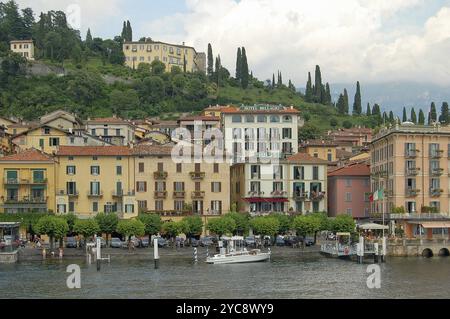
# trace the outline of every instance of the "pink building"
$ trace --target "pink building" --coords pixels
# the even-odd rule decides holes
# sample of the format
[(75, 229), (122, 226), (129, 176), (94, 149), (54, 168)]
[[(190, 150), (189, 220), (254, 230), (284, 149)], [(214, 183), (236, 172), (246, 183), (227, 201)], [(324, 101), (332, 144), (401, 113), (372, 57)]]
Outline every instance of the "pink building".
[(366, 163), (355, 163), (337, 169), (328, 173), (328, 213), (330, 217), (334, 217), (338, 215), (347, 214), (353, 216), (354, 219), (368, 218), (370, 211), (370, 200), (369, 198), (371, 190), (370, 185), (370, 165)]

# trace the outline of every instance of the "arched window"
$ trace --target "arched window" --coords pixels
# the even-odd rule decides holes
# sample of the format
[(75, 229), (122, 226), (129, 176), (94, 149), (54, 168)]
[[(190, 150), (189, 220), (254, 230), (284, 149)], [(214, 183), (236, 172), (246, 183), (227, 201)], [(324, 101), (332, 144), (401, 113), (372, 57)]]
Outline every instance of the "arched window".
[(279, 123), (280, 121), (280, 117), (275, 115), (271, 116), (270, 119), (271, 123)]
[(232, 118), (232, 122), (235, 123), (241, 123), (242, 121), (242, 117), (239, 115), (233, 115)]

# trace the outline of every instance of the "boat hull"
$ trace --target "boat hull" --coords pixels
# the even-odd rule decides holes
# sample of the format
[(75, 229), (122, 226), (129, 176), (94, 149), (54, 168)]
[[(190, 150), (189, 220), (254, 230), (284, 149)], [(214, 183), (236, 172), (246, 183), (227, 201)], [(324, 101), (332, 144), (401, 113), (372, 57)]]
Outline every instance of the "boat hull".
[(234, 256), (218, 257), (217, 256), (213, 257), (209, 257), (206, 262), (209, 264), (226, 264), (245, 263), (264, 262), (270, 259), (270, 253), (261, 253), (257, 255), (238, 255)]

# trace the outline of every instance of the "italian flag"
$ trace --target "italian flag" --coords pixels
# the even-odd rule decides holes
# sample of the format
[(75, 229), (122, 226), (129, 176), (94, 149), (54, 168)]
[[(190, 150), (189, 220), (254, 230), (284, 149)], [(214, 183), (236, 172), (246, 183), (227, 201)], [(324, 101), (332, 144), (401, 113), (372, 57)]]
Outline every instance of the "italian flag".
[(373, 201), (383, 200), (384, 192), (384, 191), (385, 190), (381, 189), (376, 191), (373, 193)]

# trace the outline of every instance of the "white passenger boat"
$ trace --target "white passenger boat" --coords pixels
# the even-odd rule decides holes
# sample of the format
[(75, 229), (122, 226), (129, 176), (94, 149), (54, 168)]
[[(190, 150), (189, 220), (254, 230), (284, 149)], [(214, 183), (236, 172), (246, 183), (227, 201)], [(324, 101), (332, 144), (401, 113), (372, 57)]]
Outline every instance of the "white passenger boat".
[[(238, 245), (243, 243), (244, 239), (243, 237), (235, 236), (235, 237), (223, 239), (228, 243), (226, 248), (223, 247), (222, 242), (219, 242), (220, 253), (215, 255), (211, 257), (207, 257), (206, 262), (210, 264), (223, 264), (244, 263), (261, 262), (269, 260), (271, 256), (270, 250), (265, 253), (258, 249), (248, 250), (240, 245)], [(237, 246), (241, 246), (241, 248), (237, 250)]]

